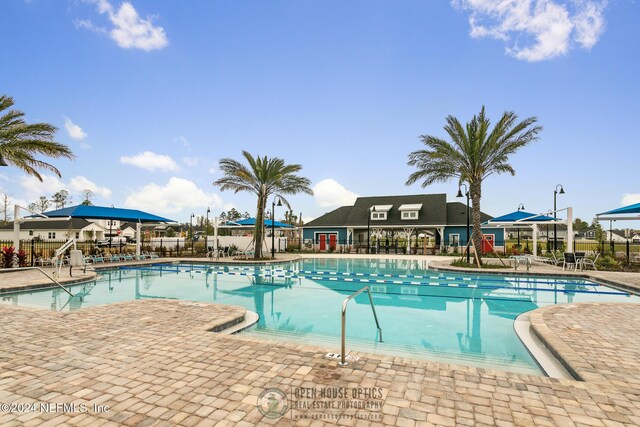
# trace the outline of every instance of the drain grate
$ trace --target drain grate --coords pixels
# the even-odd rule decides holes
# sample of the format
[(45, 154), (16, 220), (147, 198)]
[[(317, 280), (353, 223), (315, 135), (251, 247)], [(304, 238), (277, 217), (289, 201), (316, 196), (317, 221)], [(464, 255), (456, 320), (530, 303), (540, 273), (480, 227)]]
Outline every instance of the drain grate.
[[(334, 359), (341, 359), (341, 355), (337, 353), (327, 353), (325, 356), (325, 358)], [(357, 361), (361, 358), (358, 356), (354, 356), (347, 354), (345, 358), (345, 360), (352, 361)]]

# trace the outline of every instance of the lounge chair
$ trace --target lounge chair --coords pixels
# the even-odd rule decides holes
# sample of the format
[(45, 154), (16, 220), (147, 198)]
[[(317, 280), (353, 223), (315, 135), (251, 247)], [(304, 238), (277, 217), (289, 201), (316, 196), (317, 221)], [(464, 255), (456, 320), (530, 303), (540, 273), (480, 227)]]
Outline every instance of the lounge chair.
[(92, 259), (94, 264), (100, 262), (100, 263), (104, 263), (104, 257), (101, 255), (95, 255), (91, 256)]
[(121, 258), (120, 254), (117, 254), (113, 253), (115, 254), (110, 254), (109, 259), (110, 262), (120, 262), (121, 260)]
[(567, 268), (571, 268), (576, 269), (577, 266), (577, 262), (576, 257), (574, 253), (566, 253), (565, 251), (564, 255), (563, 268), (564, 271)]
[(584, 257), (581, 261), (580, 266), (581, 269), (589, 266), (593, 267), (595, 271), (597, 271), (596, 262), (600, 255), (600, 253), (599, 252), (593, 260), (589, 258)]

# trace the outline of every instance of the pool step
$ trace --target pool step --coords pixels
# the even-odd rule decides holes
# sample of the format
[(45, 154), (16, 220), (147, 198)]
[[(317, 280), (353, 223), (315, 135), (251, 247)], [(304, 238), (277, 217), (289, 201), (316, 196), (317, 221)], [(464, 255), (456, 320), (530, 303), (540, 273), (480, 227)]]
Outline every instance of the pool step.
[[(354, 352), (361, 352), (414, 359), (428, 360), (446, 363), (468, 365), (480, 367), (486, 367), (488, 363), (496, 369), (536, 375), (542, 375), (541, 371), (535, 366), (530, 365), (523, 361), (514, 361), (499, 357), (491, 356), (485, 354), (477, 355), (446, 349), (432, 349), (390, 342), (379, 343), (374, 336), (369, 340), (347, 336), (347, 348)], [(273, 341), (300, 343), (322, 347), (331, 352), (339, 353), (340, 345), (340, 337), (317, 333), (299, 333), (283, 330), (274, 330), (250, 328), (240, 334)]]

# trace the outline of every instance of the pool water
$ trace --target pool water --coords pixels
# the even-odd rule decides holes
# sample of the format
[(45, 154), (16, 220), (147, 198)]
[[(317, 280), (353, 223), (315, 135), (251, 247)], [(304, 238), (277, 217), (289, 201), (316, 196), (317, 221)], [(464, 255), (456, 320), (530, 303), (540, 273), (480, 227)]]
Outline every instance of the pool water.
[(513, 321), (520, 314), (546, 305), (591, 301), (640, 302), (639, 297), (583, 279), (453, 273), (428, 270), (424, 261), (393, 259), (341, 259), (311, 258), (289, 263), (265, 266), (180, 264), (158, 264), (150, 266), (133, 266), (100, 271), (97, 281), (70, 287), (73, 299), (60, 289), (47, 289), (1, 295), (1, 303), (46, 308), (57, 311), (65, 311), (128, 300), (154, 298), (178, 299), (243, 306), (259, 314), (259, 323), (242, 333), (263, 338), (316, 344), (338, 354), (340, 346), (341, 306), (345, 298), (364, 286), (370, 286), (384, 339), (380, 344), (368, 297), (365, 292), (350, 302), (347, 313), (347, 347), (354, 350), (434, 360), (527, 373), (540, 374), (540, 369), (514, 332)]

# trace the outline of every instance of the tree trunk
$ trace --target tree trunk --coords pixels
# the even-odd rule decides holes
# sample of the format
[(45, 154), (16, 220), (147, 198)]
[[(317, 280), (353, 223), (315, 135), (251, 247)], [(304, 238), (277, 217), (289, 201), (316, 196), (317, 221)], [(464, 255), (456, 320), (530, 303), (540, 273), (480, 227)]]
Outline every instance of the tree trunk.
[(256, 221), (254, 229), (254, 259), (260, 259), (262, 256), (263, 230), (264, 230), (264, 211), (267, 198), (265, 194), (258, 194), (257, 210)]
[(472, 239), (479, 262), (482, 264), (481, 253), (482, 255), (482, 242), (481, 219), (480, 198), (481, 200), (481, 185), (479, 181), (478, 183), (470, 183), (470, 195), (472, 202), (472, 206), (471, 211), (473, 231), (472, 232)]

